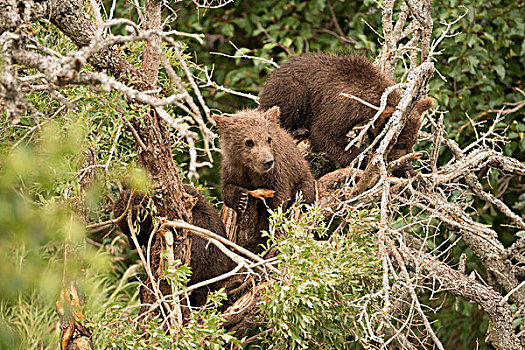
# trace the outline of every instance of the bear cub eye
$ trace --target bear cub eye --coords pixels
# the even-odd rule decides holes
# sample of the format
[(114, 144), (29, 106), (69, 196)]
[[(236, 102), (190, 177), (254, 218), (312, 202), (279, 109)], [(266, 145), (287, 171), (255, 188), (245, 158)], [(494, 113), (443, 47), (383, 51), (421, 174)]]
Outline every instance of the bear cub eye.
[(272, 137), (269, 137), (267, 142), (269, 143), (267, 144), (271, 144), (272, 139), (270, 138)]
[(249, 139), (245, 141), (245, 145), (248, 147), (252, 147), (254, 146), (254, 142), (251, 140)]

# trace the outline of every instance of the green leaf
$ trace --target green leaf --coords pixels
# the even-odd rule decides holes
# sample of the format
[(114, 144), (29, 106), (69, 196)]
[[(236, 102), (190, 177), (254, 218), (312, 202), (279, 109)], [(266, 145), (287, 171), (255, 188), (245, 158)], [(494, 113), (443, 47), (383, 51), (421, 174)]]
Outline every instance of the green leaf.
[(503, 79), (505, 78), (505, 67), (502, 65), (498, 65), (494, 66), (494, 69), (500, 78)]
[(271, 42), (266, 44), (261, 48), (264, 50), (270, 50), (277, 46), (278, 46), (278, 44), (274, 42)]
[(234, 33), (234, 25), (230, 23), (228, 23), (220, 26), (221, 33), (227, 37), (233, 37)]
[(288, 37), (284, 39), (282, 43), (284, 47), (290, 47), (293, 42), (293, 39), (292, 39)]

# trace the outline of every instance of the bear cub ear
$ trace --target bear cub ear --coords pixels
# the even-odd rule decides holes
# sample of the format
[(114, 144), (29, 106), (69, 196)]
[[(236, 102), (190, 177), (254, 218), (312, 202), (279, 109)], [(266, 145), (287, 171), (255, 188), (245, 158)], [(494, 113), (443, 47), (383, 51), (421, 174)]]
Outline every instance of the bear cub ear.
[(418, 102), (418, 103), (416, 106), (416, 110), (421, 114), (428, 110), (428, 109), (432, 108), (434, 104), (432, 99), (430, 98), (426, 98), (422, 100)]
[[(387, 123), (390, 118), (395, 111), (395, 107), (386, 107), (385, 109), (377, 119), (374, 124), (374, 126), (370, 131), (374, 138), (377, 137)], [(363, 125), (369, 122), (365, 121), (362, 125)]]
[(280, 122), (279, 118), (280, 114), (280, 110), (279, 106), (274, 106), (268, 110), (265, 113), (264, 111), (264, 116), (268, 121), (273, 122), (277, 124), (281, 123)]
[(223, 131), (227, 126), (230, 122), (230, 118), (225, 116), (216, 115), (212, 115), (212, 119), (214, 120), (215, 124), (215, 125), (219, 131)]
[(433, 100), (430, 98), (426, 98), (420, 101), (419, 101), (409, 117), (412, 122), (415, 123), (420, 123), (422, 118), (423, 113), (427, 111), (429, 109), (434, 106)]

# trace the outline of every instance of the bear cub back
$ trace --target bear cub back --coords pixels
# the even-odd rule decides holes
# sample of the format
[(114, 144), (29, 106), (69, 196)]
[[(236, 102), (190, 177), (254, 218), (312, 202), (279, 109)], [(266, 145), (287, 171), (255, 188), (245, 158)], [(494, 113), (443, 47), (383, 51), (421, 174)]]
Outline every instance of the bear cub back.
[[(344, 167), (348, 166), (362, 150), (355, 146), (345, 152), (345, 148), (349, 141), (347, 135), (355, 127), (366, 124), (375, 116), (376, 110), (356, 100), (340, 95), (342, 92), (359, 98), (376, 106), (380, 106), (380, 99), (385, 89), (396, 83), (385, 75), (382, 71), (362, 55), (340, 55), (319, 53), (292, 58), (271, 74), (260, 97), (261, 109), (267, 110), (274, 106), (281, 107), (280, 123), (286, 129), (292, 132), (306, 129), (311, 145), (314, 150), (326, 153), (329, 159)], [(419, 102), (411, 113), (392, 150), (386, 157), (391, 161), (411, 152), (417, 138), (421, 123), (421, 115), (433, 105), (432, 100), (428, 98)], [(388, 96), (386, 109), (366, 135), (370, 141), (376, 137), (389, 120), (401, 98), (400, 90), (395, 90)], [(416, 175), (409, 165), (397, 171), (399, 175)]]

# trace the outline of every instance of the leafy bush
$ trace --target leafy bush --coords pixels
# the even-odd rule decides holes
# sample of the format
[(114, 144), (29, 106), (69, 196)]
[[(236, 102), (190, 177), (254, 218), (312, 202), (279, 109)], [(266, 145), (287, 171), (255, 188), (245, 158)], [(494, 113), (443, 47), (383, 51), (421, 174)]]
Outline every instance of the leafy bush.
[(158, 318), (150, 319), (137, 323), (138, 311), (137, 307), (128, 310), (115, 306), (110, 306), (104, 316), (99, 321), (91, 324), (94, 330), (95, 348), (118, 349), (206, 349), (222, 349), (231, 344), (237, 345), (241, 342), (226, 332), (221, 328), (222, 318), (214, 307), (221, 304), (225, 297), (224, 293), (217, 292), (210, 295), (208, 299), (208, 307), (191, 313), (188, 322), (179, 335), (175, 337), (165, 330), (162, 320)]
[(264, 328), (270, 330), (266, 337), (266, 342), (277, 348), (289, 349), (306, 348), (340, 349), (364, 337), (363, 322), (364, 313), (371, 311), (360, 298), (381, 288), (381, 265), (374, 242), (376, 215), (367, 211), (354, 213), (348, 223), (343, 225), (328, 237), (329, 229), (325, 223), (319, 219), (319, 214), (314, 208), (302, 213), (300, 207), (295, 207), (285, 213), (277, 209), (273, 214), (269, 237), (278, 252), (279, 267), (283, 273), (281, 281), (272, 283), (263, 299), (262, 305)]

